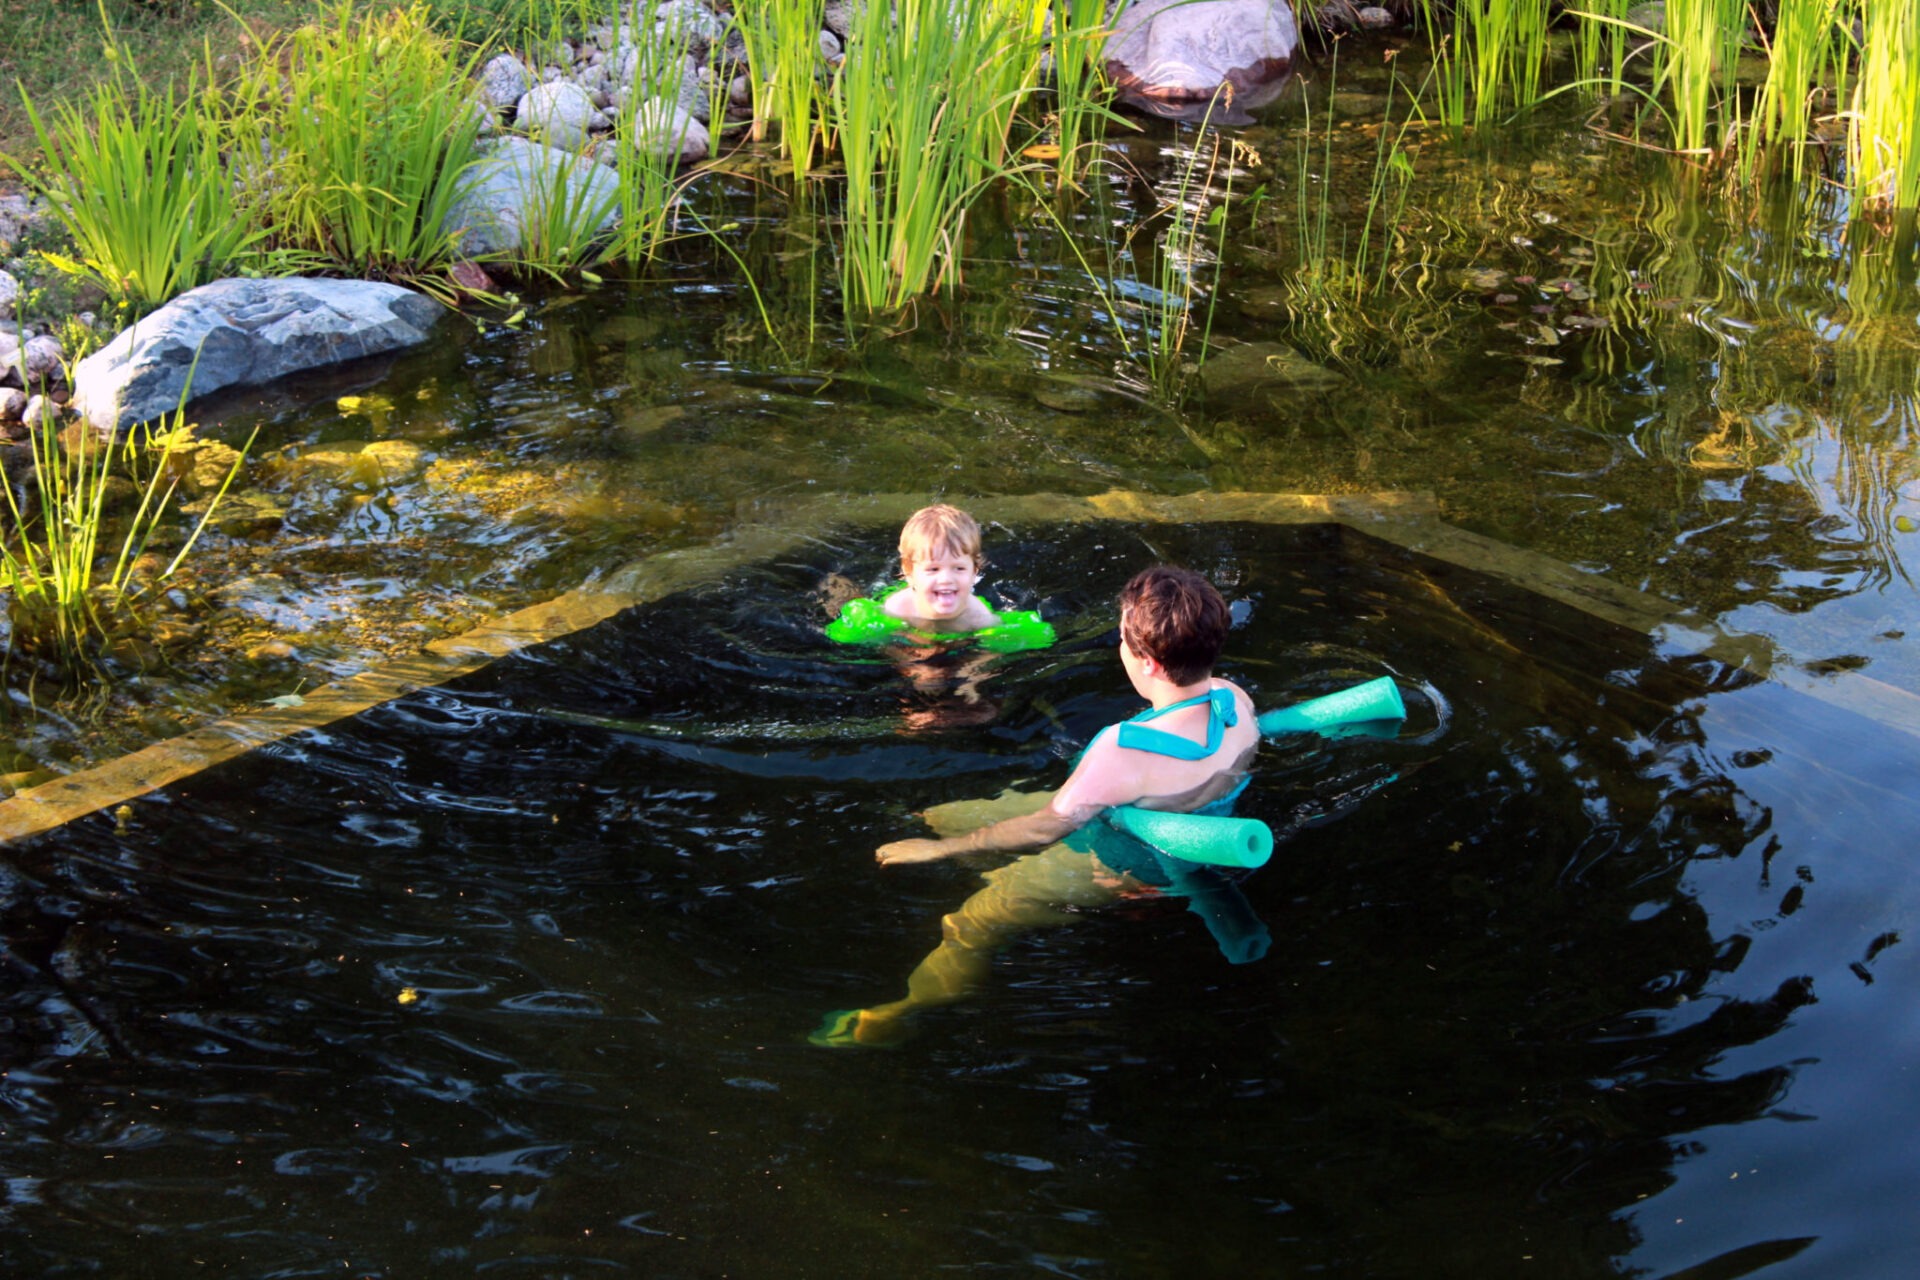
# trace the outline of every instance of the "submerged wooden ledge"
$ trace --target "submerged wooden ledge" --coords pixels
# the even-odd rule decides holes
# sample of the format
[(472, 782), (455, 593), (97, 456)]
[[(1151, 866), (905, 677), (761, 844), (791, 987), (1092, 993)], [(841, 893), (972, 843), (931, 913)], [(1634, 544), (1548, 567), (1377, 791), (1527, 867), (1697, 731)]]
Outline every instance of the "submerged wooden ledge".
[[(791, 502), (764, 502), (745, 509), (743, 523), (709, 546), (663, 552), (614, 571), (599, 581), (433, 644), (420, 656), (388, 663), (311, 691), (295, 706), (244, 712), (0, 800), (0, 843), (12, 842), (127, 802), (262, 745), (351, 717), (369, 708), (476, 671), (502, 656), (594, 626), (621, 611), (718, 578), (737, 567), (784, 555), (832, 527), (896, 526), (927, 501), (925, 495), (823, 495)], [(1432, 495), (1406, 492), (1314, 495), (1209, 492), (1167, 497), (1118, 491), (1090, 496), (1043, 494), (968, 500), (967, 509), (983, 521), (1013, 526), (1104, 521), (1163, 523), (1333, 524), (1521, 588), (1611, 623), (1647, 634), (1679, 652), (1702, 654), (1908, 734), (1920, 736), (1920, 696), (1855, 672), (1816, 676), (1793, 664), (1766, 638), (1732, 632), (1655, 597), (1578, 570), (1541, 553), (1519, 549), (1444, 523)]]

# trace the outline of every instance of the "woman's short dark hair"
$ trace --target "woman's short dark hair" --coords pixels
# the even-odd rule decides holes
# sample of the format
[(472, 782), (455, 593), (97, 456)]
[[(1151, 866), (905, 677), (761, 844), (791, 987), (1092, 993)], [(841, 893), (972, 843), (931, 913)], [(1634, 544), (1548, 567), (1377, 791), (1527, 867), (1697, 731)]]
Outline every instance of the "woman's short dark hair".
[(1207, 579), (1194, 571), (1168, 566), (1158, 566), (1142, 571), (1129, 581), (1120, 596), (1122, 636), (1136, 654), (1153, 658), (1176, 685), (1190, 685), (1208, 677), (1222, 649), (1232, 621), (1225, 600)]

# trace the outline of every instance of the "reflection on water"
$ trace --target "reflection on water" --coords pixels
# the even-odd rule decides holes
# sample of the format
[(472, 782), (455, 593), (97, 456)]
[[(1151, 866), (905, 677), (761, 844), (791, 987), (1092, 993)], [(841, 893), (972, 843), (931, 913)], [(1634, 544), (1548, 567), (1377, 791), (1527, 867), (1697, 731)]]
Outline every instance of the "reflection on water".
[[(1908, 792), (1920, 745), (1814, 702), (1333, 526), (1000, 530), (986, 587), (1022, 593), (1062, 629), (1055, 649), (1010, 656), (980, 677), (999, 714), (990, 725), (920, 731), (906, 723), (919, 695), (889, 665), (824, 642), (812, 589), (824, 573), (883, 570), (894, 530), (745, 572), (217, 769), (187, 784), (9, 851), (0, 896), (6, 1255), (24, 1273), (821, 1275), (953, 1268), (1152, 1276), (1319, 1269), (1348, 1276), (1664, 1275), (1721, 1257), (1716, 1274), (1896, 1276), (1911, 1248), (1909, 1090), (1912, 895), (1901, 872), (1920, 822)], [(1227, 671), (1267, 706), (1386, 670), (1400, 677), (1413, 717), (1400, 738), (1273, 742), (1242, 808), (1289, 837), (1242, 889), (1273, 938), (1264, 960), (1227, 965), (1201, 921), (1170, 901), (1136, 900), (1010, 946), (976, 999), (929, 1015), (910, 1046), (867, 1054), (812, 1049), (803, 1038), (827, 1009), (889, 996), (980, 870), (957, 863), (879, 873), (870, 852), (933, 803), (1057, 780), (1091, 731), (1136, 709), (1112, 658), (1112, 594), (1140, 564), (1165, 556), (1207, 571), (1237, 605)]]
[[(1349, 51), (1337, 74), (1307, 67), (1300, 91), (1239, 130), (1211, 181), (1182, 182), (1190, 156), (1214, 153), (1193, 128), (1158, 121), (1115, 137), (1084, 192), (999, 191), (971, 215), (964, 287), (893, 317), (848, 320), (833, 290), (831, 210), (811, 186), (792, 194), (744, 156), (689, 191), (739, 257), (686, 243), (646, 277), (532, 300), (518, 329), (450, 321), (431, 351), (236, 397), (208, 409), (211, 428), (241, 436), (264, 415), (254, 472), (277, 513), (208, 535), (179, 588), (194, 645), (130, 682), (105, 716), (15, 688), (0, 783), (36, 767), (56, 771), (186, 727), (235, 702), (285, 695), (558, 592), (646, 552), (713, 541), (761, 503), (797, 492), (1025, 493), (1424, 490), (1448, 519), (1766, 634), (1813, 671), (1852, 667), (1920, 691), (1909, 542), (1920, 527), (1913, 458), (1920, 356), (1911, 222), (1841, 233), (1845, 212), (1822, 189), (1725, 191), (1675, 159), (1607, 142), (1575, 115), (1545, 114), (1497, 147), (1380, 126), (1393, 72)], [(1142, 367), (1172, 282), (1193, 285), (1209, 358), (1198, 373), (1174, 367), (1178, 407)], [(1412, 168), (1375, 198), (1382, 136), (1397, 139)], [(1210, 229), (1158, 270), (1175, 204), (1185, 225)]]

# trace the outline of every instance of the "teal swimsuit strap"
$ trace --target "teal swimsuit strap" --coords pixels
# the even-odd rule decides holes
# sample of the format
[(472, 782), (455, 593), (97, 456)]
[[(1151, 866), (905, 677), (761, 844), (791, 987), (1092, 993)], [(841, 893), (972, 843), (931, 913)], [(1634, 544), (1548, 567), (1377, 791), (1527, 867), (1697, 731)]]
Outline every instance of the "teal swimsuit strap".
[[(1225, 728), (1237, 725), (1237, 711), (1231, 689), (1222, 687), (1161, 708), (1150, 709), (1117, 726), (1117, 741), (1119, 746), (1192, 762), (1203, 759), (1217, 751), (1223, 739)], [(1206, 738), (1203, 743), (1149, 727), (1145, 723), (1161, 716), (1203, 702), (1210, 704)]]

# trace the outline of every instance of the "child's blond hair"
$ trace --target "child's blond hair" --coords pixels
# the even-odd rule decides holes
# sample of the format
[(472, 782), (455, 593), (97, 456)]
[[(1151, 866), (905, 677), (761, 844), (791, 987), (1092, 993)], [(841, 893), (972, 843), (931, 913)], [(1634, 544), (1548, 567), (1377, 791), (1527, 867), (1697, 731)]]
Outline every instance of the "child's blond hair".
[(982, 565), (981, 546), (982, 535), (978, 523), (965, 511), (947, 504), (937, 504), (920, 509), (907, 520), (900, 533), (899, 546), (902, 573), (910, 572), (914, 564), (941, 552), (965, 556), (973, 560), (976, 570)]

